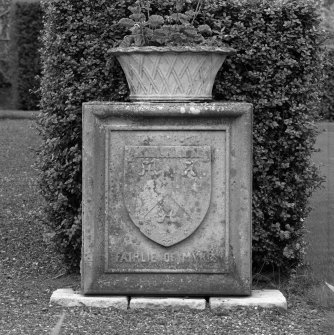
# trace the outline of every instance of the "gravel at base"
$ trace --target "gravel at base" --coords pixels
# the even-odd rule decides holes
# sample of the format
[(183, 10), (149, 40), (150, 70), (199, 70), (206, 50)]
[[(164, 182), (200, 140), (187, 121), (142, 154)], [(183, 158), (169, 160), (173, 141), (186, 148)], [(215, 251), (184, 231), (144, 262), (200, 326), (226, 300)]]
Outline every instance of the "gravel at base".
[(82, 334), (104, 335), (152, 334), (202, 335), (209, 334), (254, 334), (279, 335), (283, 334), (290, 335), (305, 334), (314, 335), (331, 333), (322, 331), (326, 313), (318, 309), (314, 309), (303, 303), (294, 303), (288, 311), (270, 310), (256, 308), (248, 309), (240, 308), (215, 314), (209, 310), (201, 311), (194, 311), (184, 310), (180, 311), (166, 310), (131, 310), (123, 311), (110, 308), (104, 309), (82, 307), (68, 308), (63, 308), (59, 306), (49, 306), (49, 298), (55, 287), (64, 286), (76, 287), (79, 282), (79, 276), (69, 276), (54, 280), (45, 277), (27, 278), (19, 280), (7, 279), (3, 273), (0, 277), (4, 289), (1, 294), (0, 307), (0, 335), (6, 335), (49, 334), (61, 314), (65, 311), (65, 319), (62, 329), (61, 335)]
[[(89, 328), (95, 334), (106, 334), (107, 329), (109, 334), (188, 334), (198, 335), (209, 334), (268, 334), (306, 334), (310, 331), (314, 335), (314, 320), (311, 328), (305, 327), (305, 320), (296, 320), (294, 314), (280, 314), (276, 311), (254, 310), (236, 309), (238, 310), (231, 311), (226, 315), (214, 315), (210, 311), (200, 312), (181, 311), (183, 312), (163, 311), (157, 312), (144, 310), (135, 312), (131, 311), (121, 313), (110, 310), (106, 311), (94, 310), (90, 311), (76, 310), (70, 310), (67, 317), (69, 322), (65, 324), (65, 334), (75, 333), (75, 329), (81, 329), (81, 334), (86, 334), (85, 329)], [(85, 324), (79, 323), (83, 319), (85, 320)], [(78, 324), (73, 320), (78, 320)]]
[(80, 275), (65, 276), (55, 279), (40, 275), (17, 278), (9, 278), (4, 272), (0, 271), (0, 280), (2, 284), (0, 296), (0, 335), (9, 335), (49, 334), (61, 314), (65, 311), (65, 320), (60, 335), (67, 335), (88, 334), (95, 335), (162, 334), (188, 335), (237, 334), (295, 335), (299, 334), (316, 335), (324, 334), (332, 335), (334, 313), (332, 312), (332, 323), (327, 325), (328, 315), (325, 310), (317, 309), (299, 300), (289, 300), (290, 304), (287, 311), (256, 308), (240, 308), (214, 313), (209, 310), (201, 311), (184, 310), (180, 311), (166, 310), (122, 310), (80, 307), (65, 308), (55, 305), (49, 306), (49, 299), (52, 292), (59, 287), (71, 287), (78, 290), (80, 282)]

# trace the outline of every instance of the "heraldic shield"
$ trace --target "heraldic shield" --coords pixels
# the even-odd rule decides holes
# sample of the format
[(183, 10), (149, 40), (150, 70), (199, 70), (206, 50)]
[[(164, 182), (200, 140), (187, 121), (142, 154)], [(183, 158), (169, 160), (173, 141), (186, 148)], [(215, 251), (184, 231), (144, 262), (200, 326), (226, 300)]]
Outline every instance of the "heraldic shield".
[(124, 184), (123, 195), (126, 208), (132, 221), (146, 237), (163, 246), (168, 247), (176, 244), (190, 236), (201, 224), (209, 208), (211, 196), (211, 146), (126, 146), (124, 157)]

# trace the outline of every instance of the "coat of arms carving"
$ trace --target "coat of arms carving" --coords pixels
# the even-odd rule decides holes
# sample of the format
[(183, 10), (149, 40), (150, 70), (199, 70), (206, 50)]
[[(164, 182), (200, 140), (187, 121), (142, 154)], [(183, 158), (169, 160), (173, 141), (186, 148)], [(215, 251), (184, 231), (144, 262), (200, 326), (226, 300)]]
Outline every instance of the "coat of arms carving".
[(202, 222), (209, 208), (211, 196), (211, 146), (125, 146), (124, 161), (124, 186), (123, 195), (126, 208), (132, 221), (146, 237), (159, 244), (166, 247), (174, 245), (192, 235)]

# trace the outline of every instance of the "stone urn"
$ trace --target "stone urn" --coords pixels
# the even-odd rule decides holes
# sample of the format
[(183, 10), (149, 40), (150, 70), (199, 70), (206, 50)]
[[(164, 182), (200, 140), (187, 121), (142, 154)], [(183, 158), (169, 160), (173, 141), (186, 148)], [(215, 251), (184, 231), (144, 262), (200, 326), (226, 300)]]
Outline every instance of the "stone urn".
[(130, 100), (135, 101), (165, 101), (169, 102), (182, 101), (208, 101), (212, 100), (212, 91), (215, 78), (227, 55), (234, 53), (235, 49), (224, 47), (209, 47), (205, 46), (187, 47), (158, 47), (149, 46), (145, 47), (140, 47), (114, 48), (110, 50), (110, 54), (115, 55), (121, 66), (125, 74), (130, 90)]

